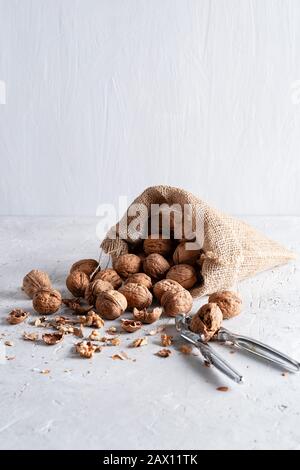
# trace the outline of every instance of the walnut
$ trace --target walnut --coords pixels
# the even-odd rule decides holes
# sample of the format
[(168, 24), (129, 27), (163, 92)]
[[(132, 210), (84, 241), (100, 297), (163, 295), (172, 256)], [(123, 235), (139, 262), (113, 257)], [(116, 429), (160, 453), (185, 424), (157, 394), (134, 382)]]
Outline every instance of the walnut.
[(115, 270), (111, 268), (108, 268), (103, 270), (96, 274), (96, 275), (93, 280), (98, 280), (98, 279), (109, 282), (111, 283), (114, 289), (118, 289), (122, 284), (122, 280), (121, 278)]
[(140, 257), (134, 254), (125, 254), (120, 256), (116, 259), (114, 263), (114, 267), (117, 272), (122, 278), (126, 278), (130, 276), (132, 274), (140, 272), (142, 264)]
[(200, 255), (202, 250), (200, 249), (188, 249), (189, 242), (181, 242), (177, 247), (174, 252), (173, 255), (173, 260), (175, 264), (191, 264), (191, 265), (195, 264), (197, 259)]
[(133, 347), (140, 347), (148, 344), (148, 341), (146, 337), (142, 338), (138, 338), (133, 341), (131, 345)]
[(89, 284), (89, 276), (85, 273), (81, 271), (73, 271), (73, 272), (69, 274), (66, 280), (66, 285), (69, 291), (76, 297), (84, 297), (85, 291)]
[(96, 309), (98, 313), (102, 315), (106, 319), (111, 320), (117, 318), (126, 310), (127, 306), (127, 302), (126, 298), (122, 293), (117, 291), (111, 290), (112, 291), (103, 292), (98, 295), (96, 302)]
[(222, 313), (220, 309), (216, 303), (209, 303), (202, 306), (199, 310), (192, 318), (190, 323), (190, 327), (191, 331), (201, 334), (203, 341), (207, 342), (211, 339), (221, 326), (223, 318)]
[(13, 309), (9, 314), (7, 318), (7, 322), (14, 325), (17, 324), (24, 322), (28, 317), (29, 315), (29, 313), (21, 309)]
[(184, 289), (175, 293), (171, 292), (165, 292), (161, 299), (161, 303), (163, 307), (166, 314), (170, 316), (175, 316), (180, 313), (186, 313), (190, 312), (193, 304), (193, 300), (191, 294), (186, 290)]
[(43, 335), (42, 334), (42, 338), (45, 343), (49, 345), (53, 345), (57, 344), (63, 340), (64, 334), (62, 333), (47, 333)]
[(93, 311), (91, 311), (85, 316), (80, 317), (80, 321), (82, 325), (89, 327), (102, 328), (104, 325), (105, 324), (103, 319), (102, 319), (100, 315), (99, 315)]
[(223, 291), (221, 292), (215, 293), (209, 296), (209, 302), (216, 303), (222, 312), (223, 316), (223, 319), (228, 319), (236, 316), (241, 313), (242, 305), (242, 300), (239, 294), (231, 291)]
[(157, 253), (164, 256), (168, 255), (172, 252), (173, 244), (172, 240), (168, 239), (162, 238), (162, 235), (157, 235), (153, 234), (146, 239), (144, 240), (143, 249), (144, 247), (144, 252), (148, 255), (153, 253)]
[(166, 334), (162, 334), (161, 337), (161, 345), (165, 347), (170, 346), (171, 346), (173, 338), (173, 336), (170, 336)]
[(87, 358), (91, 358), (94, 354), (95, 352), (99, 352), (101, 351), (101, 347), (97, 345), (95, 345), (89, 341), (81, 341), (75, 345), (75, 349), (78, 354), (80, 354), (81, 357)]
[(176, 265), (171, 268), (166, 275), (167, 279), (172, 279), (176, 281), (183, 287), (186, 289), (191, 289), (197, 281), (197, 277), (195, 269), (191, 266), (187, 264), (179, 264), (181, 265)]
[(45, 288), (52, 289), (51, 282), (47, 273), (39, 270), (32, 270), (25, 276), (23, 280), (23, 284), (22, 288), (29, 297), (32, 298), (37, 291), (42, 288)]
[(162, 297), (165, 292), (172, 292), (174, 293), (184, 289), (177, 281), (170, 279), (163, 279), (155, 284), (153, 290), (155, 296), (158, 300), (160, 303)]
[(131, 333), (136, 331), (140, 329), (142, 327), (142, 323), (139, 321), (124, 319), (122, 321), (122, 329), (127, 332)]
[(171, 354), (171, 350), (167, 349), (163, 349), (159, 350), (156, 354), (157, 356), (165, 358), (170, 356)]
[(170, 269), (170, 265), (168, 261), (162, 256), (160, 254), (154, 253), (149, 255), (148, 255), (144, 261), (143, 266), (145, 273), (152, 277), (153, 278), (158, 280), (163, 278), (168, 270)]
[(61, 294), (56, 290), (43, 288), (34, 294), (33, 301), (33, 307), (38, 313), (43, 314), (51, 314), (57, 312), (61, 306), (62, 300)]
[(158, 320), (159, 320), (160, 317), (162, 313), (162, 308), (158, 307), (156, 307), (149, 311), (147, 311), (147, 309), (138, 310), (137, 308), (133, 308), (133, 316), (136, 321), (139, 321), (146, 324), (151, 324)]
[(149, 290), (152, 289), (152, 281), (150, 277), (147, 274), (143, 273), (136, 273), (131, 275), (126, 279), (125, 284), (131, 283), (135, 283), (140, 284), (148, 288)]
[(71, 266), (70, 273), (74, 272), (75, 271), (79, 271), (83, 272), (89, 276), (89, 277), (96, 271), (99, 266), (99, 262), (93, 259), (83, 259), (76, 262)]
[(108, 291), (109, 290), (113, 290), (113, 286), (110, 282), (101, 280), (102, 279), (98, 279), (91, 282), (90, 282), (85, 291), (84, 295), (85, 299), (89, 305), (95, 305), (97, 296), (102, 292)]
[(128, 283), (121, 287), (118, 291), (126, 297), (127, 301), (128, 308), (133, 308), (135, 307), (141, 309), (146, 308), (151, 305), (152, 301), (152, 295), (150, 291), (145, 286), (138, 284)]

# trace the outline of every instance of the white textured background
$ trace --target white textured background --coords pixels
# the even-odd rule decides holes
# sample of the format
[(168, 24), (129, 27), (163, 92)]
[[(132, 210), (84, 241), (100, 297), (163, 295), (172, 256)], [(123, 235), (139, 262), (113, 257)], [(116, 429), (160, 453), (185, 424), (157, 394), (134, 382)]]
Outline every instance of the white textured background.
[(296, 81), (300, 79), (300, 0), (0, 0), (0, 79), (6, 82), (6, 104), (0, 106), (0, 213), (32, 215), (75, 214), (94, 215), (98, 203), (114, 201), (119, 194), (134, 196), (149, 185), (162, 183), (181, 186), (192, 191), (228, 212), (248, 214), (300, 214), (300, 101)]

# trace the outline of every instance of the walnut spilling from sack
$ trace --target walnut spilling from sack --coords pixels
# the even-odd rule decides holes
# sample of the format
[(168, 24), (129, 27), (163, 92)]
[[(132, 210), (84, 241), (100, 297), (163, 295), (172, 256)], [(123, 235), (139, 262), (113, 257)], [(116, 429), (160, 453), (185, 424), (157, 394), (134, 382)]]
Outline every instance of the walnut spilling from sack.
[(76, 344), (75, 347), (76, 352), (82, 357), (85, 358), (91, 358), (94, 354), (96, 352), (100, 352), (102, 348), (100, 346), (96, 345), (89, 341), (83, 341)]

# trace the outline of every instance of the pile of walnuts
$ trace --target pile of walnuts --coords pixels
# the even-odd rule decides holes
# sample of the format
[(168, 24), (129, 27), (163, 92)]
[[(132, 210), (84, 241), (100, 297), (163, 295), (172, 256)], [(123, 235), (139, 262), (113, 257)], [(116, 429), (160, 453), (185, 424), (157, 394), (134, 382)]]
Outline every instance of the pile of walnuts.
[[(66, 279), (66, 286), (75, 298), (63, 299), (60, 292), (53, 288), (47, 272), (32, 270), (24, 277), (22, 288), (31, 299), (34, 310), (41, 315), (53, 314), (66, 306), (79, 316), (80, 329), (74, 326), (76, 322), (63, 317), (56, 317), (59, 321), (55, 326), (59, 332), (55, 334), (45, 335), (44, 341), (48, 344), (55, 344), (62, 339), (61, 335), (72, 333), (79, 337), (83, 337), (82, 326), (101, 328), (104, 324), (103, 319), (112, 320), (119, 318), (126, 310), (132, 311), (132, 320), (122, 320), (122, 329), (127, 332), (134, 332), (141, 328), (143, 324), (149, 324), (158, 320), (163, 312), (170, 317), (174, 317), (178, 314), (188, 314), (192, 309), (193, 301), (190, 291), (195, 285), (203, 282), (201, 275), (201, 260), (203, 256), (203, 250), (189, 250), (185, 241), (176, 242), (173, 240), (151, 235), (132, 253), (124, 254), (113, 259), (113, 268), (101, 269), (98, 262), (93, 259), (82, 259), (73, 264)], [(191, 330), (200, 334), (205, 341), (209, 341), (220, 327), (223, 320), (238, 315), (241, 310), (241, 300), (238, 294), (227, 290), (211, 295), (208, 301), (192, 318), (190, 325)], [(90, 357), (96, 351), (101, 350), (90, 342), (82, 341), (75, 350), (84, 357)], [(22, 323), (29, 314), (17, 308), (8, 318), (10, 324)], [(53, 322), (46, 323), (47, 326), (53, 326)], [(94, 334), (87, 338), (94, 340)], [(168, 343), (162, 345), (168, 347)]]

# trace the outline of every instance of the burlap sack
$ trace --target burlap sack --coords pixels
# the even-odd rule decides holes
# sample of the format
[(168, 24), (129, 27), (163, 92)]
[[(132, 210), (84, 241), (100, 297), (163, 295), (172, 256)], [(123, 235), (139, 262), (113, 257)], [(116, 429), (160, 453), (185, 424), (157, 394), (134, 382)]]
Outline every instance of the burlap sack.
[[(147, 189), (135, 199), (134, 204), (144, 204), (150, 210), (150, 204), (180, 204), (183, 208), (184, 204), (191, 204), (193, 208), (193, 217), (195, 217), (195, 211), (201, 211), (204, 222), (204, 240), (203, 249), (205, 253), (202, 269), (203, 284), (196, 287), (191, 291), (193, 298), (211, 294), (218, 291), (233, 287), (237, 282), (254, 275), (259, 272), (284, 264), (296, 256), (276, 242), (269, 239), (247, 224), (237, 219), (224, 214), (210, 206), (190, 193), (184, 190), (167, 186), (154, 186)], [(110, 239), (109, 232), (100, 246), (104, 251), (114, 257), (129, 251), (127, 241), (133, 242), (128, 232), (127, 240), (118, 238)], [(123, 217), (128, 217), (127, 212)]]

